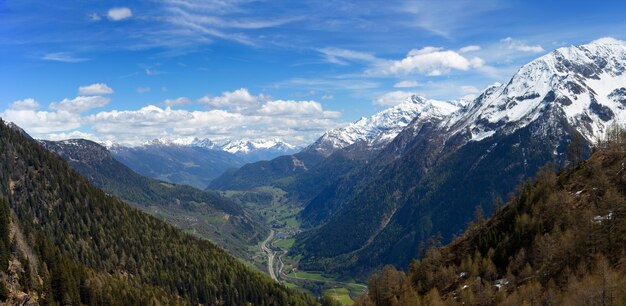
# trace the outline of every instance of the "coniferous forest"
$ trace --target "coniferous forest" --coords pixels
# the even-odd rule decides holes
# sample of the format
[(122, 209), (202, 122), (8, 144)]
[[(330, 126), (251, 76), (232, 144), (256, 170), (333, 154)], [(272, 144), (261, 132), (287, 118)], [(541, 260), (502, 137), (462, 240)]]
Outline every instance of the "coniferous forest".
[(247, 267), (208, 241), (196, 239), (177, 230), (173, 227), (142, 212), (92, 186), (60, 159), (20, 132), (0, 122), (0, 185), (2, 197), (0, 219), (0, 254), (2, 261), (3, 280), (0, 293), (12, 303), (26, 303), (35, 301), (40, 304), (139, 305), (209, 304), (230, 305), (308, 305), (317, 303), (314, 298), (286, 288), (272, 281), (266, 276)]
[[(434, 238), (423, 258), (413, 261), (406, 273), (389, 266), (374, 274), (368, 282), (369, 293), (361, 297), (357, 305), (626, 305), (626, 131), (613, 125), (604, 143), (600, 144), (590, 158), (558, 173), (549, 165), (541, 169), (533, 180), (522, 184), (504, 206), (499, 204), (493, 217), (485, 220), (479, 212), (466, 232), (447, 246), (441, 247)], [(571, 154), (572, 161), (578, 159), (577, 154)], [(577, 149), (571, 146), (571, 152), (575, 153)]]

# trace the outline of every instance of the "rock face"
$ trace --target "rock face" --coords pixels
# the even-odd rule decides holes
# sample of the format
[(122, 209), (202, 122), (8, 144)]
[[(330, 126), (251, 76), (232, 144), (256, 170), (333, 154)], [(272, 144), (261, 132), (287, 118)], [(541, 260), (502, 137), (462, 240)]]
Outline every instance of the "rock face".
[(315, 269), (325, 266), (337, 272), (366, 273), (386, 263), (405, 267), (411, 259), (419, 255), (420, 246), (434, 235), (440, 234), (445, 242), (463, 230), (477, 206), (490, 214), (494, 199), (504, 198), (523, 180), (534, 175), (538, 168), (549, 162), (558, 165), (565, 164), (569, 142), (574, 137), (581, 136), (585, 140), (582, 150), (588, 154), (592, 145), (604, 137), (609, 126), (615, 122), (626, 123), (626, 109), (623, 102), (626, 83), (626, 44), (613, 39), (600, 39), (589, 44), (558, 49), (525, 65), (507, 83), (490, 86), (476, 99), (447, 114), (423, 117), (418, 115), (362, 169), (354, 169), (323, 192), (304, 209), (302, 217), (312, 223), (313, 229), (298, 236), (295, 251), (303, 254), (302, 268)]

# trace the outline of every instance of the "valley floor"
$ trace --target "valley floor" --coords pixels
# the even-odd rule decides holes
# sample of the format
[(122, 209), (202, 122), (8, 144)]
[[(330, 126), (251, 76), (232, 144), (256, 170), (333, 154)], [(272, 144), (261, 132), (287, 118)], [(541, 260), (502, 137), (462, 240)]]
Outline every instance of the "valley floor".
[[(261, 187), (248, 192), (236, 191), (225, 191), (225, 195), (235, 200), (239, 199), (242, 204), (255, 211), (265, 218), (266, 223), (271, 229), (266, 239), (250, 249), (253, 265), (269, 274), (273, 279), (289, 287), (300, 289), (318, 296), (328, 295), (344, 305), (352, 305), (355, 299), (367, 291), (367, 286), (356, 282), (352, 279), (339, 279), (331, 275), (327, 275), (320, 271), (302, 271), (297, 268), (300, 256), (289, 253), (295, 241), (294, 236), (301, 231), (301, 226), (296, 217), (301, 209), (298, 203), (294, 203), (287, 198), (285, 192), (281, 189), (269, 187)], [(266, 200), (250, 200), (262, 198)]]

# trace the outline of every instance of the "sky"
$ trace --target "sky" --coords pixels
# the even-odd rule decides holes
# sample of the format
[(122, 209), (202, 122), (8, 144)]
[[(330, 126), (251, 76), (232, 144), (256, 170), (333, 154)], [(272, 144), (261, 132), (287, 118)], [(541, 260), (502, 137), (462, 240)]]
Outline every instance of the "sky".
[(559, 47), (586, 43), (602, 37), (626, 38), (626, 4), (622, 1), (545, 1), (454, 0), (422, 1), (417, 0), (359, 1), (305, 0), (300, 1), (156, 0), (128, 1), (64, 0), (56, 1), (0, 0), (0, 118), (16, 123), (36, 138), (54, 139), (81, 138), (136, 146), (155, 138), (208, 138), (219, 141), (242, 139), (279, 138), (296, 145), (307, 145), (326, 131), (400, 103), (412, 94), (447, 100), (473, 97), (495, 82), (506, 83), (520, 66)]

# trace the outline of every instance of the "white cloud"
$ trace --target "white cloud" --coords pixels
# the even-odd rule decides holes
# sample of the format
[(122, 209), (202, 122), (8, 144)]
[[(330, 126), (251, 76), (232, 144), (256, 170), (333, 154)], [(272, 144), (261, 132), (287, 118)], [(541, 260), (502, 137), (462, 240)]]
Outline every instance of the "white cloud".
[(529, 52), (534, 53), (543, 52), (544, 50), (543, 46), (537, 45), (529, 45), (525, 42), (518, 40), (514, 39), (511, 37), (506, 37), (500, 41), (507, 49), (514, 50), (522, 52)]
[(14, 102), (10, 104), (9, 109), (16, 110), (16, 111), (31, 110), (36, 110), (40, 108), (40, 106), (35, 100), (31, 98), (27, 98), (27, 99), (20, 100), (14, 101)]
[(167, 99), (164, 101), (165, 105), (169, 107), (179, 105), (187, 104), (191, 102), (191, 101), (189, 98), (185, 97), (178, 97), (180, 98), (172, 99)]
[(278, 100), (274, 101), (269, 101), (262, 106), (258, 111), (259, 114), (270, 116), (290, 116), (294, 117), (306, 115), (311, 115), (322, 114), (323, 110), (321, 104), (317, 102), (313, 101), (291, 101)]
[(95, 83), (93, 84), (79, 87), (78, 94), (81, 95), (96, 95), (111, 94), (114, 92), (112, 88), (110, 88), (107, 84), (103, 83)]
[(79, 117), (74, 114), (64, 111), (53, 112), (45, 111), (37, 111), (36, 107), (37, 103), (32, 98), (13, 102), (9, 108), (0, 113), (0, 117), (6, 120), (13, 122), (24, 129), (29, 133), (46, 133), (71, 130), (80, 126)]
[(101, 141), (97, 136), (93, 134), (75, 130), (75, 131), (66, 132), (58, 133), (50, 133), (43, 135), (43, 139), (51, 140), (53, 141), (57, 141), (71, 139), (86, 139), (97, 142), (101, 142)]
[(434, 76), (446, 74), (453, 70), (457, 70), (466, 71), (472, 68), (479, 68), (486, 63), (480, 58), (476, 57), (469, 59), (454, 51), (431, 47), (426, 47), (421, 49), (414, 49), (410, 51), (404, 59), (395, 61), (390, 61), (384, 64), (380, 70), (384, 74), (408, 74), (416, 72), (424, 75)]
[(65, 99), (58, 103), (54, 102), (50, 104), (49, 108), (55, 110), (59, 111), (63, 111), (75, 114), (80, 114), (88, 111), (95, 108), (106, 106), (110, 101), (110, 99), (105, 97), (99, 96), (79, 96), (73, 99)]
[(190, 98), (182, 97), (165, 101), (166, 107), (150, 105), (138, 109), (110, 110), (85, 114), (88, 110), (105, 105), (111, 100), (101, 96), (81, 96), (50, 104), (47, 110), (39, 110), (39, 104), (32, 99), (16, 101), (0, 114), (4, 119), (15, 122), (35, 137), (56, 140), (67, 138), (85, 138), (96, 141), (104, 140), (127, 145), (138, 145), (155, 138), (162, 137), (178, 138), (183, 137), (207, 137), (213, 139), (268, 138), (279, 137), (293, 143), (303, 145), (311, 142), (324, 132), (337, 126), (341, 113), (324, 109), (321, 103), (311, 100), (302, 101), (292, 100), (272, 100), (263, 94), (253, 95), (245, 87), (217, 97), (205, 97), (206, 103), (224, 107), (225, 109), (198, 110), (174, 109), (169, 106), (192, 102)]
[(470, 46), (466, 46), (459, 49), (459, 52), (464, 53), (480, 51), (482, 49), (480, 46), (476, 45), (468, 45)]
[(125, 7), (120, 7), (116, 8), (112, 8), (107, 12), (107, 16), (110, 20), (114, 21), (118, 21), (126, 19), (132, 17), (132, 12), (129, 8)]
[(401, 81), (394, 84), (393, 87), (398, 88), (412, 88), (420, 86), (420, 84), (416, 81)]
[(54, 53), (48, 53), (46, 54), (41, 58), (42, 60), (53, 61), (69, 63), (77, 63), (87, 61), (90, 59), (86, 58), (77, 57), (70, 53), (64, 52), (56, 52)]
[(325, 57), (328, 62), (341, 65), (347, 65), (349, 61), (375, 62), (380, 60), (370, 53), (356, 51), (344, 49), (336, 48), (325, 48), (319, 50)]
[(383, 94), (374, 100), (374, 104), (384, 106), (394, 106), (399, 104), (405, 101), (405, 100), (413, 95), (413, 93), (404, 91), (394, 91)]
[(194, 136), (194, 137), (225, 138), (237, 139), (243, 137), (280, 137), (300, 144), (311, 141), (325, 131), (337, 126), (334, 120), (340, 113), (323, 110), (317, 101), (282, 101), (278, 100), (265, 103), (256, 113), (246, 114), (217, 109), (202, 111), (175, 110), (168, 107), (164, 109), (159, 107), (150, 105), (137, 110), (113, 111), (102, 112), (88, 116), (83, 120), (101, 137), (109, 139), (114, 138), (116, 142), (129, 145), (136, 145), (157, 137), (168, 137), (172, 138)]
[(269, 99), (262, 94), (257, 96), (251, 95), (247, 88), (241, 88), (231, 92), (223, 92), (221, 96), (211, 97), (213, 96), (205, 96), (199, 99), (198, 98), (198, 102), (216, 108), (222, 108), (226, 107), (231, 108), (238, 110), (248, 109), (257, 105)]

